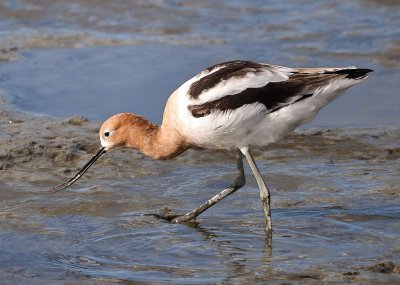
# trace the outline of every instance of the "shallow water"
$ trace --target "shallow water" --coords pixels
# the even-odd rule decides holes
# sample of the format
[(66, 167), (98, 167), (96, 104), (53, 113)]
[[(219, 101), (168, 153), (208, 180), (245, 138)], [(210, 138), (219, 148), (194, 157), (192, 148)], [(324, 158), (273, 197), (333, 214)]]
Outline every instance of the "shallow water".
[[(400, 118), (399, 73), (400, 7), (397, 1), (184, 1), (74, 1), (9, 0), (0, 2), (0, 193), (0, 278), (4, 284), (249, 284), (395, 284), (400, 282), (400, 162)], [(49, 196), (45, 190), (72, 175), (88, 160), (98, 147), (97, 129), (100, 123), (73, 116), (83, 116), (100, 122), (113, 113), (128, 111), (139, 113), (156, 122), (160, 122), (163, 105), (172, 91), (202, 68), (214, 63), (237, 58), (250, 59), (290, 66), (358, 65), (376, 70), (370, 78), (327, 107), (311, 125), (262, 151), (255, 152), (258, 164), (272, 191), (272, 210), (274, 229), (272, 239), (267, 239), (262, 225), (263, 216), (257, 185), (249, 174), (246, 186), (199, 217), (196, 223), (174, 225), (150, 215), (167, 206), (180, 213), (191, 210), (231, 183), (235, 169), (234, 154), (207, 150), (187, 152), (172, 161), (153, 161), (134, 151), (116, 151), (105, 155), (71, 189)]]
[[(113, 114), (121, 112), (136, 112), (157, 123), (161, 122), (162, 110), (169, 95), (181, 84), (201, 69), (220, 61), (246, 57), (245, 52), (238, 53), (224, 46), (200, 46), (192, 47), (152, 45), (120, 47), (96, 47), (80, 49), (58, 49), (23, 52), (19, 61), (0, 65), (0, 72), (5, 75), (0, 78), (1, 91), (14, 108), (35, 113), (61, 117), (81, 115), (93, 120), (103, 120)], [(399, 70), (388, 71), (381, 67), (373, 64), (360, 63), (361, 66), (367, 66), (375, 70), (371, 78), (350, 90), (343, 96), (323, 110), (311, 126), (337, 127), (386, 125), (393, 126), (400, 125), (400, 99), (398, 86)], [(349, 60), (338, 63), (321, 62), (317, 65), (348, 65)], [(269, 61), (280, 62), (278, 58), (268, 56)], [(289, 62), (286, 64), (301, 65)], [(351, 60), (355, 65), (357, 61)]]
[(102, 121), (110, 115), (123, 111), (135, 112), (157, 122), (161, 121), (162, 110), (167, 98), (178, 86), (204, 68), (215, 63), (235, 59), (248, 59), (289, 66), (344, 66), (355, 65), (376, 70), (373, 76), (324, 109), (312, 126), (366, 126), (387, 125), (396, 126), (400, 124), (400, 98), (398, 88), (400, 49), (400, 5), (395, 1), (337, 1), (333, 3), (321, 1), (228, 1), (132, 1), (128, 2), (90, 1), (69, 1), (9, 0), (0, 5), (0, 63), (0, 94), (15, 108), (30, 112), (61, 117), (83, 115), (89, 118)]

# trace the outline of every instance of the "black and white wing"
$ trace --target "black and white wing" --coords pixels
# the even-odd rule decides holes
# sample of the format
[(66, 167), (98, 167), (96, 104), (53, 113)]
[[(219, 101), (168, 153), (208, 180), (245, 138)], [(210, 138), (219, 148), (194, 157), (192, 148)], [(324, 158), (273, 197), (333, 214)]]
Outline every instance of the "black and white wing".
[(354, 67), (342, 68), (322, 68), (300, 69), (291, 68), (248, 61), (232, 61), (220, 64), (209, 67), (187, 82), (185, 87), (189, 89), (186, 90), (189, 101), (188, 108), (194, 118), (203, 117), (215, 112), (227, 112), (235, 110), (245, 105), (252, 104), (259, 104), (265, 106), (265, 113), (271, 113), (281, 108), (299, 101), (314, 95), (316, 91), (328, 85), (333, 81), (344, 78), (355, 79), (363, 79), (370, 70), (366, 69), (357, 69)]

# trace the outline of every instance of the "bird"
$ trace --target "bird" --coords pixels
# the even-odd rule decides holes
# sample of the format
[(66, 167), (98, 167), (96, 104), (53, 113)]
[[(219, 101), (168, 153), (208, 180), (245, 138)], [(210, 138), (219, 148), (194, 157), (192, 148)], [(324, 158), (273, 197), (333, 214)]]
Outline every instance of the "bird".
[(192, 148), (221, 149), (236, 151), (236, 162), (237, 174), (231, 185), (211, 198), (194, 210), (182, 215), (164, 215), (163, 217), (173, 223), (180, 223), (192, 220), (225, 197), (232, 194), (245, 185), (245, 176), (243, 164), (244, 157), (247, 161), (258, 185), (265, 218), (266, 231), (272, 232), (270, 201), (270, 192), (252, 155), (252, 149), (266, 146), (282, 138), (300, 125), (311, 121), (323, 107), (342, 94), (350, 87), (366, 79), (372, 70), (353, 66), (346, 67), (308, 68), (293, 68), (247, 60), (233, 60), (208, 67), (184, 83), (170, 95), (165, 105), (162, 122), (159, 126), (136, 114), (130, 113), (120, 113), (112, 116), (103, 123), (99, 131), (101, 146), (91, 159), (71, 178), (47, 191), (54, 194), (72, 185), (105, 153), (118, 147), (132, 148), (155, 160), (173, 159), (187, 150)]

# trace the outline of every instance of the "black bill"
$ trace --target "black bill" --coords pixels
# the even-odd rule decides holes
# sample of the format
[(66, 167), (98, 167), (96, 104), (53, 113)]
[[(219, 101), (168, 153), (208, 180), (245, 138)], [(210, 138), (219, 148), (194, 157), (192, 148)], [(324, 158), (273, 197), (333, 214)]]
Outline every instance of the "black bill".
[(61, 184), (49, 189), (48, 192), (52, 194), (60, 191), (70, 186), (78, 180), (91, 166), (100, 156), (106, 152), (105, 147), (101, 147), (95, 154), (82, 168), (76, 175)]

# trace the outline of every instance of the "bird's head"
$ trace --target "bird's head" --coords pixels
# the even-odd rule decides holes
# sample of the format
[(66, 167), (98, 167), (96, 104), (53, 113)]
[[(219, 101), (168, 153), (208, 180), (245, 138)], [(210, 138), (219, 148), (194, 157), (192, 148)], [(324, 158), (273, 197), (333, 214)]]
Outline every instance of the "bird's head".
[(129, 138), (129, 133), (131, 133), (127, 129), (130, 124), (129, 124), (132, 120), (135, 115), (127, 113), (121, 113), (112, 116), (105, 121), (102, 125), (99, 131), (99, 136), (102, 147), (107, 151), (115, 147), (124, 146), (126, 145)]
[[(63, 183), (52, 188), (48, 190), (51, 194), (65, 189), (77, 181), (102, 155), (113, 148), (118, 147), (125, 146), (129, 143), (131, 133), (130, 130), (135, 124), (138, 119), (141, 119), (141, 117), (133, 114), (125, 113), (121, 113), (112, 116), (103, 123), (100, 129), (99, 134), (101, 145), (99, 149), (89, 161), (71, 178)], [(129, 145), (131, 147), (135, 146)]]

